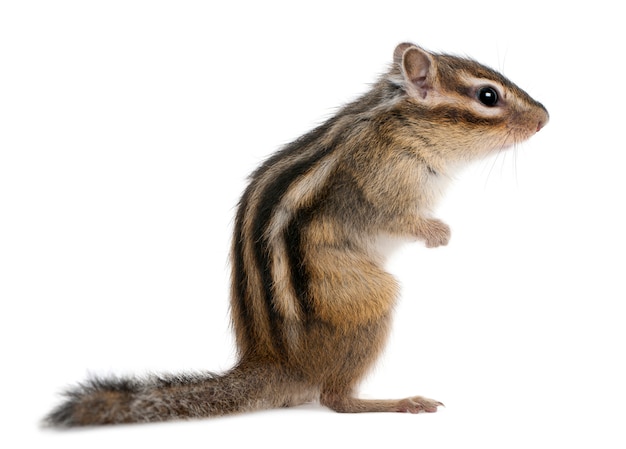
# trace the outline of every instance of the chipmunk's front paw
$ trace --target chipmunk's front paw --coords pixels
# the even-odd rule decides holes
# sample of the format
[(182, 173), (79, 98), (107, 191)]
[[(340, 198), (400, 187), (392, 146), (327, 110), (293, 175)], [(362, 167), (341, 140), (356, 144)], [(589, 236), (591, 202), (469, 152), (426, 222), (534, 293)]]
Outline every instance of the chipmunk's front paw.
[(450, 239), (451, 234), (449, 226), (440, 220), (438, 219), (426, 219), (420, 224), (419, 231), (425, 242), (426, 247), (431, 248), (447, 245)]

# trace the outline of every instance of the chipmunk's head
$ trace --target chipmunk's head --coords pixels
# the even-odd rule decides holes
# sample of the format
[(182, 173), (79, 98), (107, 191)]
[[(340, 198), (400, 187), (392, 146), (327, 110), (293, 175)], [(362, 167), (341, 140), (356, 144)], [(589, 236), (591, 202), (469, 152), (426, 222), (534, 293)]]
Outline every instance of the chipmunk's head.
[(394, 53), (394, 63), (389, 80), (403, 89), (406, 110), (413, 115), (418, 115), (420, 121), (426, 121), (433, 134), (447, 140), (448, 150), (458, 152), (467, 152), (459, 156), (477, 156), (514, 145), (529, 138), (544, 127), (550, 118), (544, 106), (499, 73), (472, 60), (454, 56), (430, 53), (413, 44), (404, 43), (397, 46)]

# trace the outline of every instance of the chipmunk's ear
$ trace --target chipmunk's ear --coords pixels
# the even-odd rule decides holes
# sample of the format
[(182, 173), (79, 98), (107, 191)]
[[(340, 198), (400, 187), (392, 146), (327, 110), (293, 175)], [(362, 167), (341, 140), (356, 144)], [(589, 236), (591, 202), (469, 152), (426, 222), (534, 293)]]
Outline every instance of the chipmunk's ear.
[(423, 99), (427, 97), (428, 91), (432, 89), (432, 81), (434, 78), (435, 64), (432, 55), (413, 44), (407, 43), (402, 43), (397, 46), (394, 52), (394, 62), (399, 65), (409, 94)]

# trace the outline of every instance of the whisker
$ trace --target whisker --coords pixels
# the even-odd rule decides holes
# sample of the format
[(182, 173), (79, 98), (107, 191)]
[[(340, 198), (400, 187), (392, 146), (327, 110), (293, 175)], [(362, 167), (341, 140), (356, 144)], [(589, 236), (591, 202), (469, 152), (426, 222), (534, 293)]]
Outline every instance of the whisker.
[(518, 170), (518, 148), (516, 144), (512, 149), (512, 157), (513, 161), (512, 168), (512, 174), (513, 178), (516, 188), (519, 187)]
[(500, 145), (496, 147), (497, 149), (496, 154), (491, 165), (485, 181), (485, 188), (486, 188), (490, 177), (494, 169), (501, 154), (503, 154), (503, 156), (500, 174), (503, 175), (506, 158), (506, 154), (508, 150), (506, 146), (506, 143), (513, 134), (513, 130), (508, 130), (506, 134), (502, 136)]
[(505, 74), (506, 57), (508, 53), (508, 43), (504, 49), (504, 53), (501, 58), (500, 52), (500, 48), (498, 47), (496, 48), (498, 61), (499, 65), (499, 71), (503, 74)]
[(492, 157), (492, 160), (490, 166), (489, 164), (489, 169), (487, 173), (487, 176), (485, 176), (484, 187), (486, 189), (488, 185), (489, 180), (497, 159), (499, 155), (500, 151), (499, 149)]

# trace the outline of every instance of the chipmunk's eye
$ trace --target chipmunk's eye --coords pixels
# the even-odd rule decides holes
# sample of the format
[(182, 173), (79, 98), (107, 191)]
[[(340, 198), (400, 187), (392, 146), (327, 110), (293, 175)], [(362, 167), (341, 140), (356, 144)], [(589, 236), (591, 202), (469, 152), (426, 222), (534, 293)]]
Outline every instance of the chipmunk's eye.
[(477, 93), (477, 97), (480, 102), (486, 106), (493, 107), (497, 105), (499, 100), (498, 93), (493, 87), (486, 86), (479, 89)]

